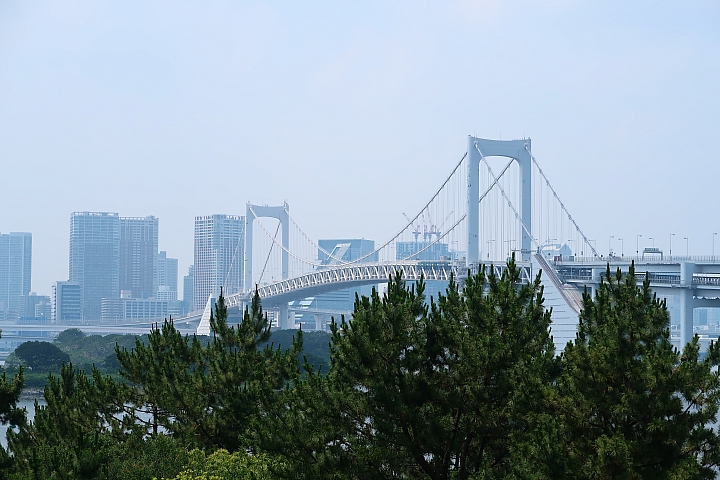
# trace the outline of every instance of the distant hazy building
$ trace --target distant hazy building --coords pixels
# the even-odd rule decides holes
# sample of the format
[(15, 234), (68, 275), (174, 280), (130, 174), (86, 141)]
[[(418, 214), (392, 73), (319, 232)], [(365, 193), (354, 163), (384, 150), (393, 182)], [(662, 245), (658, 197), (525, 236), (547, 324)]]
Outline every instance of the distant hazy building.
[(119, 265), (120, 243), (120, 218), (117, 213), (95, 212), (76, 212), (71, 215), (70, 236), (69, 281), (78, 284), (81, 290), (82, 300), (82, 317), (84, 321), (93, 321), (101, 319), (101, 299), (106, 298), (119, 298), (120, 270)]
[(243, 216), (218, 215), (195, 217), (194, 240), (194, 274), (193, 305), (192, 310), (202, 310), (211, 295), (215, 297), (219, 295), (221, 287), (224, 287), (224, 294), (236, 293), (242, 289), (242, 281), (244, 261), (244, 247), (245, 233)]
[[(353, 261), (359, 259), (368, 255), (375, 250), (375, 244), (373, 240), (361, 239), (326, 239), (318, 241), (319, 248), (318, 252), (318, 258), (323, 265), (339, 264), (343, 261)], [(377, 252), (362, 260), (364, 262), (377, 262), (379, 257)]]
[(194, 303), (193, 300), (194, 278), (194, 266), (190, 265), (188, 268), (188, 274), (183, 277), (183, 304), (186, 311), (192, 311)]
[(157, 218), (153, 216), (145, 217), (120, 217), (119, 269), (119, 289), (132, 291), (132, 298), (148, 298), (155, 295), (158, 285), (155, 281), (155, 264), (158, 253), (158, 230), (159, 222)]
[(435, 260), (451, 260), (451, 254), (446, 243), (435, 243), (427, 241), (398, 241), (396, 244), (396, 260), (403, 260), (407, 259), (412, 260), (432, 261)]
[(50, 296), (40, 295), (33, 292), (22, 296), (22, 310), (20, 316), (21, 320), (25, 319), (25, 320), (29, 321), (33, 319), (40, 321), (45, 320), (50, 321), (51, 317), (51, 300)]
[(51, 319), (53, 323), (75, 324), (82, 321), (81, 285), (77, 283), (58, 281), (53, 286)]
[(159, 320), (167, 318), (169, 314), (168, 309), (169, 302), (165, 301), (160, 301), (154, 298), (136, 298), (127, 297), (116, 299), (102, 299), (102, 318), (103, 322), (118, 322), (136, 320)]
[(156, 254), (155, 269), (156, 299), (173, 302), (178, 299), (177, 289), (178, 279), (178, 260), (173, 258), (167, 257), (166, 251), (162, 251)]
[(22, 296), (30, 293), (31, 285), (32, 241), (32, 234), (23, 232), (12, 232), (7, 234), (0, 234), (0, 318), (7, 320), (11, 318), (15, 319), (23, 314)]
[[(324, 239), (318, 241), (318, 258), (323, 265), (338, 265), (342, 263), (356, 260), (371, 254), (375, 249), (375, 244), (373, 240), (361, 239)], [(373, 285), (360, 286), (362, 287), (347, 288), (315, 296), (307, 306), (311, 309), (337, 311), (352, 311), (356, 294), (360, 296), (370, 296)], [(377, 262), (379, 254), (375, 253), (362, 260), (364, 262)], [(307, 319), (307, 322), (314, 322), (314, 319)], [(306, 323), (306, 318), (299, 321)]]
[[(453, 260), (457, 258), (457, 252), (449, 250), (448, 244), (439, 242), (435, 243), (431, 241), (407, 241), (403, 242), (396, 242), (396, 260), (426, 261), (442, 261)], [(438, 280), (425, 280), (425, 298), (428, 303), (432, 300), (437, 301), (439, 293), (445, 295), (449, 282)]]

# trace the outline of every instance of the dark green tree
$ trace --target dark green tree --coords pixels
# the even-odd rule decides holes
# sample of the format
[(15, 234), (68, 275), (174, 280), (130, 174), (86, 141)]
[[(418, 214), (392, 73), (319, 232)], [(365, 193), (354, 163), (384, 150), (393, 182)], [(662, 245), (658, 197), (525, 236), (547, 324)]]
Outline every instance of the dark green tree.
[(210, 344), (204, 344), (196, 337), (182, 336), (174, 327), (171, 321), (166, 321), (161, 328), (152, 330), (146, 345), (138, 341), (133, 350), (117, 348), (121, 375), (134, 385), (136, 395), (132, 402), (152, 415), (151, 433), (156, 433), (160, 427), (192, 446), (214, 449), (223, 448), (231, 452), (252, 447), (248, 442), (250, 425), (254, 417), (262, 415), (267, 405), (272, 403), (287, 383), (297, 378), (299, 371), (295, 361), (302, 347), (302, 334), (299, 332), (292, 347), (285, 350), (269, 345), (261, 349), (257, 345), (268, 341), (271, 335), (267, 316), (263, 314), (259, 297), (256, 293), (240, 324), (235, 326), (228, 325), (224, 296), (220, 295), (210, 319), (212, 334)]
[(83, 331), (78, 328), (71, 328), (63, 331), (55, 338), (54, 343), (63, 344), (73, 344), (82, 341), (87, 335)]
[(63, 363), (69, 363), (70, 359), (69, 355), (61, 350), (55, 345), (49, 342), (35, 341), (30, 342), (26, 342), (20, 345), (15, 349), (14, 354), (32, 370), (38, 370), (59, 369)]
[(522, 284), (520, 270), (512, 259), (500, 277), (484, 270), (468, 278), (462, 292), (452, 280), (446, 294), (428, 306), (424, 301), (424, 284), (422, 280), (409, 289), (399, 275), (389, 281), (387, 292), (382, 298), (375, 291), (371, 298), (357, 299), (352, 320), (332, 325), (331, 368), (326, 378), (312, 371), (295, 389), (287, 392), (286, 405), (267, 417), (279, 422), (276, 427), (257, 430), (274, 434), (262, 443), (268, 450), (285, 455), (287, 470), (279, 473), (288, 477), (309, 478), (405, 478), (456, 479), (510, 476), (534, 476), (524, 455), (546, 404), (544, 400), (554, 369), (554, 347), (549, 333), (550, 315), (544, 308), (539, 276), (531, 283)]
[(50, 374), (44, 392), (45, 405), (40, 405), (36, 399), (34, 421), (21, 424), (18, 431), (8, 431), (8, 446), (15, 459), (19, 479), (26, 475), (32, 478), (94, 478), (106, 474), (109, 461), (115, 457), (110, 451), (132, 434), (132, 415), (126, 412), (124, 386), (103, 375), (95, 368), (90, 377), (81, 370), (75, 370), (71, 364), (63, 364), (58, 376)]
[(558, 432), (554, 439), (561, 447), (560, 452), (565, 475), (581, 478), (667, 479), (672, 478), (716, 478), (719, 453), (718, 435), (710, 426), (716, 419), (720, 397), (720, 381), (717, 371), (720, 355), (717, 344), (711, 344), (704, 359), (700, 359), (697, 336), (679, 352), (671, 345), (668, 312), (665, 304), (652, 293), (648, 279), (638, 288), (633, 264), (624, 278), (619, 269), (613, 277), (609, 269), (594, 298), (585, 293), (577, 339), (568, 345), (562, 357), (563, 372), (557, 384)]
[[(0, 376), (0, 422), (4, 425), (9, 425), (9, 430), (16, 426), (24, 424), (26, 420), (26, 414), (24, 410), (17, 407), (24, 384), (24, 377), (23, 368), (21, 367), (12, 379), (8, 379), (5, 371)], [(13, 463), (13, 459), (4, 448), (0, 447), (0, 479), (7, 478), (6, 476)]]

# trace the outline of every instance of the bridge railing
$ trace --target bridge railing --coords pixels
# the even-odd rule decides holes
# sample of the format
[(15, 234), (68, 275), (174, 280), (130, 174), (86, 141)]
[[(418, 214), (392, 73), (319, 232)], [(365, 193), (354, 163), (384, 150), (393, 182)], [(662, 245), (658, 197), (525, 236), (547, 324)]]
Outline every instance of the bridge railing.
[[(651, 284), (680, 285), (680, 275), (656, 273), (636, 272), (635, 276), (639, 283), (645, 280), (646, 276), (649, 276)], [(572, 281), (577, 281), (593, 283), (592, 275), (586, 274), (581, 274), (570, 272), (560, 272), (559, 275), (565, 282)], [(703, 283), (698, 283), (705, 277), (695, 277), (693, 280), (693, 284), (705, 284)], [(720, 285), (720, 276), (717, 280), (717, 285)], [(714, 285), (714, 283), (707, 283), (710, 285)]]
[(654, 255), (636, 256), (618, 256), (620, 255), (591, 257), (565, 256), (552, 259), (552, 263), (567, 263), (580, 264), (587, 263), (596, 264), (599, 262), (610, 262), (611, 264), (620, 263), (629, 263), (633, 261), (640, 263), (646, 262), (651, 263), (678, 263), (683, 262), (706, 263), (715, 263), (720, 264), (720, 255), (712, 256), (713, 255), (701, 256), (679, 256), (675, 255), (671, 256), (668, 255), (661, 257)]
[[(680, 275), (676, 274), (637, 272), (636, 277), (640, 283), (649, 275), (651, 284), (676, 285), (681, 285)], [(699, 286), (716, 286), (720, 287), (720, 274), (714, 274), (694, 273), (692, 284)], [(593, 279), (591, 275), (571, 272), (560, 272), (559, 275), (564, 282), (584, 282), (593, 283)]]

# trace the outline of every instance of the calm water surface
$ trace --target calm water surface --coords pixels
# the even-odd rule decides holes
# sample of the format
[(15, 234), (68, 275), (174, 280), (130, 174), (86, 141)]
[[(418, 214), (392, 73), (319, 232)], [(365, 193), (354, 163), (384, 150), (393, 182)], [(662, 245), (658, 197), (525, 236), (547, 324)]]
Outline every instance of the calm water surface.
[[(21, 397), (21, 398), (18, 404), (18, 407), (26, 409), (29, 420), (33, 420), (35, 412), (35, 401), (37, 398), (39, 405), (46, 405), (43, 396), (33, 397), (29, 396), (27, 397)], [(5, 448), (7, 447), (7, 443), (6, 432), (9, 426), (5, 425), (0, 425), (0, 444)]]

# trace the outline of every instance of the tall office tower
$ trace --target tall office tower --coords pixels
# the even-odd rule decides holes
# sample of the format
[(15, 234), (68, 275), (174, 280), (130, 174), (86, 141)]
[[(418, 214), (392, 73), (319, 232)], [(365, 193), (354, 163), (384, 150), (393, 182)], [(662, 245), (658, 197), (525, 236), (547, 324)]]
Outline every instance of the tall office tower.
[(188, 268), (188, 274), (183, 277), (183, 300), (184, 308), (188, 311), (192, 311), (194, 304), (193, 299), (194, 277), (194, 266), (190, 265)]
[(177, 300), (178, 266), (178, 260), (173, 258), (167, 257), (166, 251), (161, 251), (156, 255), (155, 270), (155, 283), (157, 286), (156, 296), (158, 300), (173, 302)]
[(23, 313), (24, 305), (21, 297), (30, 293), (31, 285), (32, 241), (32, 234), (23, 232), (13, 232), (8, 234), (0, 234), (0, 318), (7, 319), (15, 319)]
[(202, 310), (210, 296), (217, 297), (222, 286), (224, 294), (231, 294), (242, 290), (242, 279), (244, 260), (244, 216), (218, 215), (195, 217), (193, 310)]
[(82, 297), (80, 284), (69, 282), (58, 281), (53, 285), (51, 317), (53, 323), (68, 324), (75, 324), (80, 322), (83, 318)]
[(78, 284), (81, 290), (82, 312), (82, 320), (87, 321), (99, 321), (101, 317), (101, 298), (119, 298), (119, 281), (120, 219), (117, 213), (83, 212), (76, 212), (71, 215), (69, 269), (69, 281)]
[(133, 298), (148, 298), (154, 296), (157, 290), (157, 285), (154, 280), (156, 257), (158, 253), (158, 219), (152, 215), (147, 217), (120, 217), (120, 226), (119, 269), (119, 291), (130, 291)]

